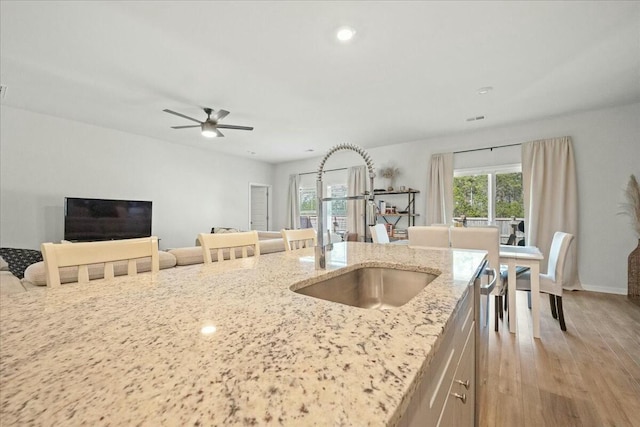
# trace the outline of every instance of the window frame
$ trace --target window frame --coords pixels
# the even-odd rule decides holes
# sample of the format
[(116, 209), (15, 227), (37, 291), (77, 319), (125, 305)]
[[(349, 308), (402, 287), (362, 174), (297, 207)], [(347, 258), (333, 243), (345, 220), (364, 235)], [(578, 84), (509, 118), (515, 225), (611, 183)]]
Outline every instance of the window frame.
[(487, 200), (489, 205), (487, 208), (488, 215), (487, 220), (488, 224), (496, 224), (496, 201), (495, 197), (496, 193), (496, 175), (507, 173), (522, 173), (522, 163), (514, 163), (516, 164), (511, 164), (488, 166), (469, 168), (464, 168), (454, 169), (454, 187), (456, 177), (468, 176), (487, 175), (488, 184), (487, 193)]

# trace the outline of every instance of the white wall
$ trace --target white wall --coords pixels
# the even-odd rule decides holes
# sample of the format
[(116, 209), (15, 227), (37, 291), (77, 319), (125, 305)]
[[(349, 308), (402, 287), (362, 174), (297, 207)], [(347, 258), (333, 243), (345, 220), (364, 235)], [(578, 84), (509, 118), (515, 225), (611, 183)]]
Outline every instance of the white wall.
[(249, 182), (272, 183), (274, 165), (180, 145), (8, 107), (2, 105), (0, 137), (0, 246), (39, 249), (41, 242), (63, 239), (63, 201), (65, 196), (121, 199), (148, 200), (153, 201), (153, 221), (152, 232), (161, 239), (160, 248), (193, 246), (198, 233), (209, 231), (212, 226), (248, 228)]
[[(415, 188), (421, 191), (417, 199), (417, 211), (423, 215), (415, 223), (424, 225), (424, 214), (426, 210), (426, 186), (429, 161), (431, 154), (524, 142), (538, 139), (568, 135), (573, 138), (578, 173), (580, 221), (577, 239), (579, 254), (579, 270), (584, 289), (605, 292), (627, 294), (627, 256), (638, 243), (627, 217), (619, 215), (624, 189), (631, 173), (640, 178), (640, 104), (631, 105), (586, 112), (505, 127), (495, 128), (370, 149), (368, 150), (377, 168), (393, 164), (402, 170), (396, 184)], [(454, 165), (459, 168), (494, 164), (507, 164), (520, 162), (518, 146), (494, 150), (461, 154), (454, 156)], [(322, 156), (304, 161), (283, 163), (276, 166), (274, 182), (275, 189), (286, 189), (289, 174), (316, 170)], [(274, 202), (274, 227), (283, 227), (285, 221), (286, 191), (276, 191)], [(355, 154), (339, 152), (329, 159), (325, 168), (344, 167), (362, 163)], [(385, 186), (382, 180), (376, 182), (376, 188)]]

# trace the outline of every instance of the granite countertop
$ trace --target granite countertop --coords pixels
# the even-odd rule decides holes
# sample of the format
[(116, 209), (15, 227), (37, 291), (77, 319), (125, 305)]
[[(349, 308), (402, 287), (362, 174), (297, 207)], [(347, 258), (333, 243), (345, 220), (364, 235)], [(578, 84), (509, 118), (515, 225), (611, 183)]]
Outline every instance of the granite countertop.
[[(334, 245), (327, 270), (315, 271), (313, 248), (218, 263), (181, 267), (107, 281), (96, 280), (87, 285), (67, 284), (57, 289), (42, 288), (0, 298), (0, 419), (3, 425), (349, 425), (396, 425), (439, 342), (438, 338), (482, 260), (485, 252), (416, 248), (348, 242)], [(393, 267), (435, 273), (440, 275), (405, 306), (384, 311), (357, 308), (293, 293), (290, 288), (311, 283), (320, 276), (339, 274), (338, 269), (353, 269), (364, 265)]]

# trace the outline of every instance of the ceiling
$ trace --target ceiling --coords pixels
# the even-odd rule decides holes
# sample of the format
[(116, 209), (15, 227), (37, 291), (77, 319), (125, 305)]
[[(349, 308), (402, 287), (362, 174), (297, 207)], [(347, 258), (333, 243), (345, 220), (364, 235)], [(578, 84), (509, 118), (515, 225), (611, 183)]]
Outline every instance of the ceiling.
[[(109, 2), (1, 1), (0, 80), (8, 88), (2, 105), (10, 106), (185, 145), (276, 163), (321, 155), (337, 143), (350, 142), (368, 148), (581, 111), (640, 101), (640, 2), (480, 2), (305, 2), (199, 2), (177, 1)], [(173, 130), (170, 126), (194, 124), (161, 111), (166, 108), (203, 120), (205, 106), (232, 112), (222, 123), (256, 127), (254, 131), (224, 130), (225, 138), (205, 139), (197, 129)], [(338, 43), (334, 32), (345, 24), (358, 31), (351, 43)], [(492, 86), (490, 93), (479, 96), (478, 88)], [(466, 122), (467, 117), (485, 116), (484, 120)]]

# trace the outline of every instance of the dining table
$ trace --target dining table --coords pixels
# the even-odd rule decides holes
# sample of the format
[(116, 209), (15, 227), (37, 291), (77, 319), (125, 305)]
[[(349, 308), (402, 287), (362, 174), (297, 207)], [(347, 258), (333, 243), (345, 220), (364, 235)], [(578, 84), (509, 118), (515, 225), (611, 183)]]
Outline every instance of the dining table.
[(539, 280), (540, 264), (544, 257), (539, 248), (535, 246), (522, 246), (500, 245), (499, 255), (501, 264), (507, 265), (508, 269), (508, 284), (509, 328), (511, 333), (516, 333), (517, 329), (516, 302), (516, 267), (528, 267), (530, 270), (531, 284), (531, 304), (533, 327), (533, 336), (540, 339), (540, 284)]

